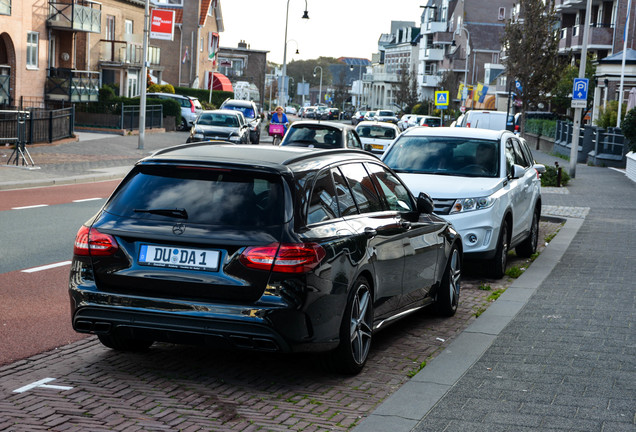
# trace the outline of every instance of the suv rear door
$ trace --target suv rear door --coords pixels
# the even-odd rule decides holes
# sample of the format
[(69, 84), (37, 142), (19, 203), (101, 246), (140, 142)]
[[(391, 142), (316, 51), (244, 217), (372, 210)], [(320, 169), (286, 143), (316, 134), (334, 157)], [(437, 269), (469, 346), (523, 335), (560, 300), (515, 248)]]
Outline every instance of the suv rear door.
[[(505, 146), (507, 173), (511, 179), (511, 201), (513, 208), (513, 218), (512, 237), (513, 241), (518, 238), (525, 237), (525, 233), (530, 229), (534, 209), (535, 193), (536, 170), (534, 170), (532, 161), (528, 160), (520, 142), (516, 137), (508, 137)], [(517, 179), (512, 178), (513, 171), (512, 164), (518, 165), (524, 168), (524, 175)]]

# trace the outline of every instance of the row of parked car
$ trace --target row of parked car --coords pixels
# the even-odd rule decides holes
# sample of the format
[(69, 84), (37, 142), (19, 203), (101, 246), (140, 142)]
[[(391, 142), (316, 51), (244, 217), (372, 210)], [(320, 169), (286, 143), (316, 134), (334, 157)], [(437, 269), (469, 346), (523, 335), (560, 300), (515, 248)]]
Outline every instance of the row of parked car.
[[(453, 316), (459, 305), (463, 259), (482, 259), (496, 278), (503, 274), (509, 249), (528, 257), (536, 250), (541, 203), (539, 175), (542, 171), (524, 140), (505, 130), (412, 127), (403, 132), (393, 123), (365, 120), (354, 126), (336, 122), (303, 120), (291, 123), (280, 146), (240, 146), (229, 137), (164, 149), (138, 162), (100, 211), (82, 226), (76, 235), (69, 285), (73, 329), (79, 332), (96, 334), (103, 345), (121, 351), (144, 351), (156, 341), (198, 344), (276, 352), (321, 352), (320, 360), (327, 368), (350, 374), (360, 372), (367, 361), (375, 334), (393, 321), (425, 307), (442, 316)], [(196, 131), (206, 114), (228, 115), (240, 111), (225, 109), (202, 113), (192, 129)], [(376, 147), (365, 140), (383, 140), (389, 144)]]
[(313, 106), (301, 107), (298, 112), (298, 116), (302, 118), (321, 120), (335, 120), (340, 118), (340, 110), (337, 108), (320, 105), (318, 106)]

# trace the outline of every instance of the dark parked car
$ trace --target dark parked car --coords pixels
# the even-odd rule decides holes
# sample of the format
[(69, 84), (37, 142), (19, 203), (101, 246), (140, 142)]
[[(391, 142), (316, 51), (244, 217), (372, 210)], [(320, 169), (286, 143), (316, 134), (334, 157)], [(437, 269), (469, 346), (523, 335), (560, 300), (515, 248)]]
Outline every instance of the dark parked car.
[(249, 125), (249, 139), (250, 143), (257, 144), (260, 142), (260, 135), (262, 119), (256, 104), (252, 101), (233, 99), (226, 99), (221, 105), (220, 109), (225, 109), (234, 110), (242, 112)]
[(249, 127), (242, 113), (238, 111), (230, 110), (211, 110), (204, 111), (200, 114), (192, 128), (187, 143), (193, 142), (211, 140), (223, 140), (235, 143), (245, 144), (249, 144)]
[(314, 150), (260, 146), (210, 145), (198, 142), (161, 150), (137, 163), (97, 214), (81, 227), (76, 237), (69, 282), (72, 324), (77, 332), (96, 334), (103, 345), (118, 350), (143, 350), (157, 341), (216, 345), (276, 352), (322, 351), (326, 366), (348, 373), (358, 373), (365, 365), (375, 331), (397, 318), (432, 304), (441, 315), (454, 315), (458, 304), (461, 270), (461, 240), (448, 222), (432, 214), (432, 201), (424, 194), (415, 199), (395, 174), (370, 153), (353, 150)]
[(306, 121), (296, 121), (291, 124), (280, 145), (283, 146), (290, 146), (320, 148), (346, 148), (363, 149), (360, 138), (354, 128), (351, 126), (335, 122), (304, 120)]

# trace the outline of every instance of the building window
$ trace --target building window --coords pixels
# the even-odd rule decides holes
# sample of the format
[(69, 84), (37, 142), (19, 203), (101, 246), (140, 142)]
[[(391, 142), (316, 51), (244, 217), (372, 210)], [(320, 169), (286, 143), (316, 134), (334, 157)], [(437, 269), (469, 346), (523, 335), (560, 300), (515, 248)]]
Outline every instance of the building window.
[(28, 32), (27, 35), (26, 58), (27, 56), (26, 62), (27, 68), (38, 68), (38, 54), (39, 36), (39, 32)]
[(498, 64), (499, 62), (499, 53), (493, 53), (492, 56), (492, 63)]
[(125, 33), (128, 35), (132, 35), (133, 33), (133, 21), (131, 20), (125, 20)]
[(107, 15), (106, 18), (106, 33), (105, 31), (106, 40), (110, 41), (115, 40), (115, 16), (109, 15)]

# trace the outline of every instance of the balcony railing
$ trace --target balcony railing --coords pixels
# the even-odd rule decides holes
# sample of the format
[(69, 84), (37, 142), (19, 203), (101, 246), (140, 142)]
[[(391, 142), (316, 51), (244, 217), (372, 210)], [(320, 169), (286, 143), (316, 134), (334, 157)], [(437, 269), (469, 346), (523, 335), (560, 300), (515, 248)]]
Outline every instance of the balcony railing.
[(48, 70), (45, 88), (45, 95), (47, 100), (74, 102), (94, 102), (98, 101), (100, 78), (100, 73), (93, 71), (82, 71), (59, 68), (52, 68)]
[(427, 48), (425, 51), (423, 60), (428, 61), (439, 61), (443, 59), (444, 55), (444, 51), (443, 49), (431, 48)]
[(0, 15), (11, 15), (11, 0), (0, 0)]
[[(604, 26), (600, 24), (592, 24), (589, 29), (588, 36), (588, 47), (595, 49), (612, 49), (613, 31), (613, 26)], [(576, 26), (570, 29), (572, 34), (570, 44), (566, 48), (577, 50), (577, 51), (582, 49), (583, 41), (583, 36), (584, 30), (583, 26)], [(562, 38), (559, 45), (559, 49), (562, 49), (561, 41), (562, 43), (564, 38)], [(568, 30), (568, 36), (570, 33)]]
[(101, 3), (96, 2), (89, 0), (49, 0), (49, 15), (47, 21), (49, 25), (54, 28), (67, 29), (86, 32), (101, 33)]
[(440, 31), (442, 32), (438, 32), (434, 33), (433, 38), (433, 44), (451, 44), (454, 37), (453, 38), (453, 33), (444, 31)]
[(143, 57), (143, 48), (141, 45), (133, 44), (123, 41), (114, 41), (102, 40), (100, 43), (100, 54), (99, 61), (101, 62), (114, 63), (124, 65), (141, 65)]
[(427, 21), (424, 26), (423, 33), (427, 34), (439, 32), (445, 32), (447, 28), (447, 21)]

